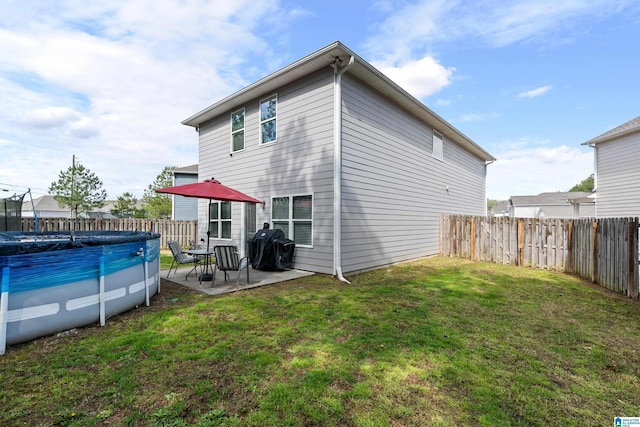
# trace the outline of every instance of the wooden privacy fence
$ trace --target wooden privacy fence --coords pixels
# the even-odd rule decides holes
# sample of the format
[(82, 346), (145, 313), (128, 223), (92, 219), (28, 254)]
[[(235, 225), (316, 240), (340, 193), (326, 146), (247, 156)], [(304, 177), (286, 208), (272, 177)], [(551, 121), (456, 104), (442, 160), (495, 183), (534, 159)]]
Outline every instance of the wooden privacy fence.
[(467, 258), (473, 260), (557, 270), (578, 275), (613, 291), (635, 298), (640, 298), (638, 272), (639, 249), (638, 244), (638, 218), (560, 219), (551, 219), (442, 215), (440, 226), (440, 255)]
[[(197, 220), (156, 220), (137, 218), (117, 218), (113, 219), (97, 218), (38, 218), (38, 231), (61, 231), (65, 232), (76, 231), (111, 230), (112, 231), (131, 231), (135, 230), (139, 231), (158, 232), (161, 236), (160, 248), (168, 248), (168, 240), (175, 240), (179, 242), (182, 247), (188, 247), (189, 243), (197, 241)], [(34, 231), (35, 224), (33, 218), (22, 218), (22, 232)]]

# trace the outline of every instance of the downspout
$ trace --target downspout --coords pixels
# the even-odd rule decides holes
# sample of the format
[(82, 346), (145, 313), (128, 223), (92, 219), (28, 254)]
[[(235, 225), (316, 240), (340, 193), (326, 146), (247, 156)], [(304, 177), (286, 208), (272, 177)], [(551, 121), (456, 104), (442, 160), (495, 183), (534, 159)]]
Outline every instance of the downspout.
[(597, 192), (598, 182), (598, 176), (597, 172), (598, 170), (597, 166), (598, 162), (598, 152), (597, 148), (595, 144), (589, 144), (589, 148), (590, 146), (594, 151), (593, 163), (594, 177), (594, 185), (593, 192)]
[(594, 157), (593, 155), (594, 184), (592, 194), (594, 194), (596, 201), (595, 199), (594, 213), (597, 218), (598, 216), (597, 190), (598, 186), (598, 150), (596, 144), (592, 143), (593, 144), (588, 144), (588, 147), (593, 148)]
[[(488, 191), (487, 182), (488, 166), (494, 162), (495, 162), (495, 159), (491, 160), (485, 161), (485, 173), (484, 177), (485, 183), (485, 199), (488, 200), (487, 197)], [(489, 215), (488, 214), (488, 210), (487, 203), (485, 203), (485, 216)]]
[(346, 65), (342, 65), (342, 60), (336, 56), (334, 61), (331, 66), (334, 68), (334, 187), (334, 198), (333, 205), (334, 207), (333, 260), (334, 269), (338, 280), (351, 284), (343, 275), (341, 265), (341, 234), (342, 224), (341, 220), (342, 204), (342, 194), (341, 190), (342, 186), (342, 111), (341, 79), (342, 75), (352, 66), (355, 60), (351, 55), (349, 61)]

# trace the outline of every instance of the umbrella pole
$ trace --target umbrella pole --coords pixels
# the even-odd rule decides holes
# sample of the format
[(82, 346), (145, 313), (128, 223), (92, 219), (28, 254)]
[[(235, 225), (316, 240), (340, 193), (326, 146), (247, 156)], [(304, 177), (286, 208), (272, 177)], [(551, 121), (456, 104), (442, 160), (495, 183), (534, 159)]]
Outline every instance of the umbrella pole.
[(211, 203), (211, 199), (209, 199), (208, 212), (208, 220), (206, 225), (207, 229), (207, 244), (206, 248), (207, 250), (207, 254), (205, 260), (205, 270), (201, 276), (200, 281), (211, 281), (213, 277), (212, 273), (209, 273), (209, 267), (211, 256), (208, 252), (210, 247), (210, 223)]
[(208, 213), (207, 232), (207, 251), (209, 250), (210, 240), (210, 223), (211, 205), (211, 199), (209, 199), (208, 209)]

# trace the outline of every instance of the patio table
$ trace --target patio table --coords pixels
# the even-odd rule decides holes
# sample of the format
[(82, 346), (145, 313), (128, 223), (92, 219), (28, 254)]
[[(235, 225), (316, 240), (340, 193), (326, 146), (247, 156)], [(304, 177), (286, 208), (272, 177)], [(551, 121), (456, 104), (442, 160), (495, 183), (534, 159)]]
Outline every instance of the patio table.
[(200, 283), (203, 281), (212, 281), (213, 277), (212, 273), (209, 269), (212, 262), (214, 251), (213, 249), (191, 249), (184, 252), (195, 257), (200, 257), (204, 259), (205, 268), (204, 269), (199, 277)]

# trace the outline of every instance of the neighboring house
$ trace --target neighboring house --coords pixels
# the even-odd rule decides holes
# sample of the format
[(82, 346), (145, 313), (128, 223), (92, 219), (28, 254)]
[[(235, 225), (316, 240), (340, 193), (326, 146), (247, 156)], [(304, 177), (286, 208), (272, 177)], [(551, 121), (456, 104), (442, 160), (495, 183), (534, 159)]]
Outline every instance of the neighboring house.
[(60, 206), (53, 196), (49, 195), (45, 195), (33, 199), (33, 205), (31, 200), (24, 200), (22, 208), (22, 217), (33, 217), (35, 211), (38, 217), (43, 218), (69, 218), (71, 217), (69, 208)]
[[(70, 208), (66, 207), (61, 207), (52, 195), (45, 195), (33, 199), (33, 203), (29, 200), (24, 199), (22, 207), (22, 217), (34, 217), (34, 208), (39, 218), (71, 218)], [(77, 217), (84, 218), (117, 218), (110, 213), (114, 207), (115, 201), (106, 200), (104, 206), (100, 208), (95, 208), (91, 211), (87, 212), (79, 212)], [(138, 207), (142, 206), (139, 202)]]
[(505, 217), (509, 216), (509, 201), (506, 201), (502, 200), (500, 201), (499, 201), (488, 211), (487, 216), (492, 217)]
[(637, 163), (640, 158), (640, 116), (582, 144), (594, 148), (595, 166), (594, 182), (596, 194), (596, 217), (621, 217), (640, 216), (640, 168)]
[[(262, 200), (262, 205), (213, 203), (212, 207), (211, 244), (236, 243), (244, 253), (246, 242), (263, 223), (284, 230), (287, 237), (295, 241), (295, 268), (322, 273), (341, 275), (437, 254), (439, 250), (439, 221), (441, 213), (486, 215), (486, 168), (495, 158), (341, 43), (335, 42), (221, 100), (182, 122), (199, 130), (199, 176), (218, 179), (224, 184)], [(207, 201), (199, 201), (199, 234), (206, 234)]]
[(548, 192), (536, 195), (518, 196), (512, 196), (509, 200), (508, 212), (510, 217), (531, 218), (570, 218), (591, 217), (595, 217), (595, 204), (591, 193), (585, 192)]
[[(194, 198), (189, 198), (177, 195), (172, 195), (172, 220), (198, 220), (198, 200)], [(177, 168), (172, 170), (174, 186), (198, 182), (198, 164)]]
[(114, 209), (116, 201), (110, 200), (105, 200), (105, 205), (100, 208), (95, 208), (91, 211), (87, 212), (79, 212), (77, 217), (84, 218), (97, 218), (112, 219), (118, 217), (111, 213), (111, 210)]

